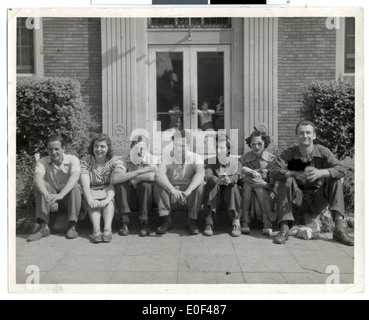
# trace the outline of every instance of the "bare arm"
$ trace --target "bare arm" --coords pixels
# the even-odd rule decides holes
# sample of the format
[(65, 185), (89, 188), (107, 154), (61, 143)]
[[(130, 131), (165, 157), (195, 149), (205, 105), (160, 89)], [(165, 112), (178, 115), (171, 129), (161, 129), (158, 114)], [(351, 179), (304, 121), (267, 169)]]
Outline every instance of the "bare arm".
[(73, 171), (64, 188), (60, 191), (59, 195), (63, 198), (71, 191), (73, 190), (73, 189), (77, 184), (80, 178), (80, 172), (78, 171)]
[(83, 193), (86, 199), (89, 204), (93, 201), (93, 198), (91, 193), (90, 184), (90, 179), (89, 175), (85, 174), (82, 174), (80, 178), (81, 185), (82, 187)]
[(45, 181), (44, 178), (45, 174), (44, 173), (36, 172), (34, 178), (34, 180), (35, 186), (39, 192), (45, 196), (45, 197), (49, 195), (49, 193), (46, 187)]
[(177, 190), (174, 187), (169, 180), (167, 176), (167, 168), (165, 163), (162, 163), (158, 168), (155, 179), (159, 186), (160, 186), (165, 190), (170, 193), (174, 194)]
[(138, 170), (136, 171), (128, 172), (124, 172), (116, 175), (112, 178), (113, 184), (118, 184), (126, 182), (134, 179), (139, 182), (144, 181), (153, 181), (155, 180), (155, 176), (156, 168), (154, 167), (150, 167), (150, 166)]
[(203, 183), (204, 183), (205, 173), (205, 169), (204, 165), (197, 165), (196, 168), (196, 173), (193, 178), (185, 193), (187, 196), (189, 195), (195, 190)]
[(155, 180), (155, 172), (151, 172), (151, 173), (142, 174), (138, 176), (137, 175), (136, 181), (139, 182), (154, 182)]

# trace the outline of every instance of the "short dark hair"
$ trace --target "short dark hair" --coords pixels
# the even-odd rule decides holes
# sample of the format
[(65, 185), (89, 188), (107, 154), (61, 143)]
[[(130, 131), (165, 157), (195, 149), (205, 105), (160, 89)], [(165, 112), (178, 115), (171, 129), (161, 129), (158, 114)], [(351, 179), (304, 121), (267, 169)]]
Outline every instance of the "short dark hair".
[(270, 136), (266, 134), (267, 133), (259, 129), (255, 128), (254, 132), (252, 132), (250, 136), (246, 139), (245, 140), (249, 147), (252, 148), (251, 143), (253, 138), (256, 137), (261, 137), (261, 138), (264, 142), (264, 147), (267, 148), (271, 144), (271, 140)]
[(191, 145), (191, 140), (192, 138), (189, 132), (188, 132), (184, 129), (180, 130), (176, 130), (176, 131), (171, 138), (173, 142), (174, 141), (179, 138), (186, 139), (186, 143), (188, 146)]
[(309, 125), (313, 127), (314, 134), (316, 131), (316, 127), (314, 123), (310, 121), (306, 120), (303, 120), (299, 122), (296, 127), (295, 133), (298, 134), (298, 130), (300, 126), (307, 126)]
[(228, 135), (219, 135), (220, 134), (216, 135), (216, 145), (218, 148), (219, 143), (225, 142), (226, 144), (227, 151), (227, 155), (229, 156), (231, 151), (231, 141)]
[(131, 149), (137, 144), (142, 142), (146, 144), (146, 146), (149, 146), (150, 143), (148, 138), (147, 137), (139, 136), (138, 135), (137, 139), (132, 140), (130, 146)]
[(88, 148), (88, 151), (91, 156), (94, 156), (94, 146), (96, 142), (100, 142), (105, 141), (108, 147), (108, 150), (106, 158), (110, 161), (113, 157), (112, 143), (111, 140), (108, 135), (104, 134), (97, 134), (99, 135), (95, 135), (90, 142), (90, 144)]
[(60, 135), (52, 135), (48, 137), (46, 141), (46, 147), (47, 147), (49, 143), (54, 142), (59, 142), (61, 143), (61, 147), (64, 148), (65, 142), (64, 138)]

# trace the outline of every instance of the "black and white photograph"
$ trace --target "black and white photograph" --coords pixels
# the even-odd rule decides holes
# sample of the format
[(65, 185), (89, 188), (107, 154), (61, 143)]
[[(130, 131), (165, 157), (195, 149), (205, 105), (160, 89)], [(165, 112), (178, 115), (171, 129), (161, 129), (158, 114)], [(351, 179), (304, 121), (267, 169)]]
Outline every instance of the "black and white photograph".
[(241, 9), (217, 9), (170, 10), (163, 8), (143, 11), (119, 9), (101, 11), (77, 10), (9, 10), (9, 49), (17, 54), (9, 60), (9, 70), (14, 72), (15, 131), (14, 210), (9, 235), (13, 244), (9, 283), (14, 290), (54, 290), (52, 285), (95, 285), (93, 291), (106, 286), (155, 285), (175, 291), (182, 286), (227, 285), (241, 291), (260, 286), (278, 285), (279, 293), (286, 285), (298, 285), (295, 290), (324, 290), (329, 285), (353, 287), (362, 281), (364, 231), (356, 229), (364, 220), (363, 180), (354, 163), (362, 164), (363, 155), (356, 153), (365, 146), (357, 122), (363, 114), (362, 87), (357, 85), (362, 79), (363, 60), (361, 43), (362, 11), (357, 9), (336, 10), (264, 11)]

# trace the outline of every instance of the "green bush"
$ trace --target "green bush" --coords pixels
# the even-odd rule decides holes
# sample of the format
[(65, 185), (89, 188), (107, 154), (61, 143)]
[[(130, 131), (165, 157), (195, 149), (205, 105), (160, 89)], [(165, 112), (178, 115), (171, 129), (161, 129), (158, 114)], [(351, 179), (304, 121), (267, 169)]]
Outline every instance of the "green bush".
[(354, 174), (354, 170), (350, 168), (348, 171), (348, 175), (345, 179), (343, 185), (344, 198), (346, 214), (349, 216), (354, 216), (355, 202), (355, 189)]
[(40, 153), (41, 157), (45, 155), (45, 139), (51, 134), (61, 134), (66, 141), (66, 147), (69, 152), (79, 156), (84, 154), (90, 138), (90, 132), (94, 131), (98, 128), (97, 124), (92, 118), (89, 107), (85, 106), (82, 100), (80, 84), (76, 80), (65, 78), (27, 78), (17, 82), (17, 154), (21, 154), (25, 152), (29, 155)]
[(355, 144), (355, 91), (354, 84), (340, 81), (331, 81), (329, 82), (314, 82), (310, 83), (303, 88), (302, 95), (302, 100), (303, 106), (301, 112), (303, 118), (311, 121), (315, 124), (317, 131), (318, 142), (327, 147), (341, 160), (347, 157), (353, 157)]
[(16, 136), (17, 144), (16, 148), (17, 152), (17, 157), (16, 161), (17, 169), (17, 217), (20, 213), (25, 214), (34, 211), (33, 179), (35, 164), (35, 154), (39, 154), (42, 157), (46, 155), (46, 150), (45, 141), (49, 135), (59, 134), (65, 139), (66, 143), (65, 147), (67, 153), (75, 154), (79, 157), (86, 153), (88, 144), (90, 139), (90, 134), (98, 129), (98, 123), (92, 118), (89, 107), (84, 104), (82, 100), (80, 84), (76, 80), (65, 78), (28, 78), (19, 80), (17, 84), (17, 123)]

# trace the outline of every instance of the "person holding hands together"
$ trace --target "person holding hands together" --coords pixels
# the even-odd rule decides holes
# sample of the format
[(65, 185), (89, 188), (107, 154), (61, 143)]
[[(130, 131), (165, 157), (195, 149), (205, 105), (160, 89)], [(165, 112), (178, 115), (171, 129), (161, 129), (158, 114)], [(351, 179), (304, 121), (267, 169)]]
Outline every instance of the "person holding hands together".
[[(81, 181), (84, 197), (84, 205), (87, 209), (93, 226), (93, 233), (90, 240), (94, 243), (107, 243), (112, 241), (112, 222), (114, 217), (115, 207), (114, 202), (115, 190), (113, 180), (114, 176), (123, 172), (123, 162), (117, 157), (114, 158), (110, 138), (104, 134), (100, 134), (91, 141), (89, 148), (89, 158), (81, 164)], [(103, 216), (105, 225), (103, 233), (100, 231), (101, 216)]]

